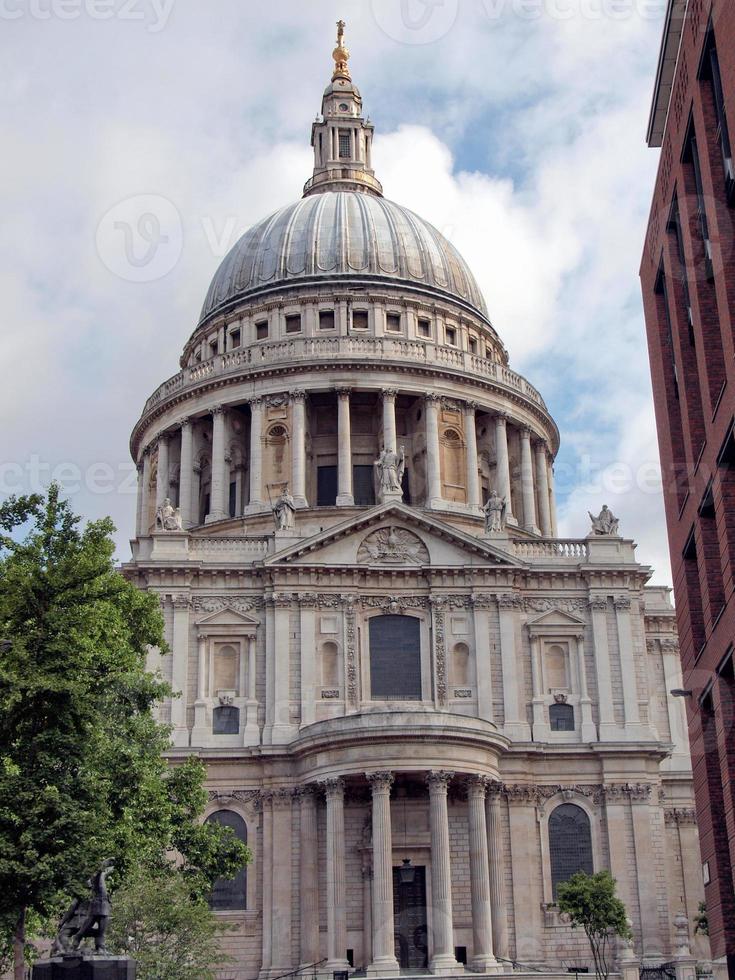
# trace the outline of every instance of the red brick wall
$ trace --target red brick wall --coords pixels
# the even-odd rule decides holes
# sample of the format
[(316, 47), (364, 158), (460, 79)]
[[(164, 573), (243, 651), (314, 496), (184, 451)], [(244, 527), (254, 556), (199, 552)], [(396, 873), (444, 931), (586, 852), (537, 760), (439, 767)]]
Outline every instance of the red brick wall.
[[(703, 863), (708, 862), (711, 881), (706, 890), (713, 957), (728, 956), (731, 977), (735, 978), (735, 684), (731, 667), (716, 673), (735, 639), (735, 470), (718, 466), (718, 457), (735, 417), (735, 207), (727, 204), (714, 101), (710, 81), (698, 77), (708, 23), (712, 23), (720, 66), (731, 146), (735, 150), (735, 2), (731, 0), (690, 0), (683, 31), (641, 268), (641, 277), (664, 486), (685, 688), (693, 690), (688, 709)], [(707, 274), (692, 162), (683, 159), (690, 118), (696, 135), (709, 238), (712, 246), (712, 275)], [(683, 285), (675, 236), (668, 221), (675, 197), (680, 211), (687, 280)], [(660, 289), (659, 270), (665, 272), (666, 296)], [(692, 314), (691, 331), (686, 309), (687, 288)]]

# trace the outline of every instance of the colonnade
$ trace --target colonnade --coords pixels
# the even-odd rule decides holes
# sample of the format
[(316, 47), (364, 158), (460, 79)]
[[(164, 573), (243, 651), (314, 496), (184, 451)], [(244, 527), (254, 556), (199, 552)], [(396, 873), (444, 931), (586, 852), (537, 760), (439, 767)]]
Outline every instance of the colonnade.
[[(495, 459), (495, 490), (507, 500), (506, 523), (546, 537), (556, 536), (552, 459), (546, 441), (534, 436), (529, 427), (518, 426), (520, 451), (515, 487), (520, 492), (513, 494), (508, 430), (511, 419), (505, 414), (486, 411), (494, 427)], [(227, 408), (221, 405), (211, 409), (211, 477), (209, 510), (206, 516), (207, 523), (225, 519), (229, 516), (230, 457), (228, 441)], [(154, 443), (144, 449), (138, 467), (138, 535), (143, 536), (150, 532), (148, 526), (151, 455), (157, 446), (158, 457), (155, 498), (156, 508), (170, 495), (171, 475), (169, 442), (177, 437), (175, 429), (160, 435)], [(430, 392), (424, 396), (424, 430), (426, 453), (426, 507), (442, 510), (447, 504), (442, 492), (442, 467), (440, 426), (441, 396)], [(296, 390), (290, 394), (290, 490), (297, 507), (307, 507), (307, 449), (306, 392)], [(351, 388), (337, 388), (337, 506), (354, 507), (352, 456)], [(266, 434), (265, 398), (259, 397), (249, 399), (250, 419), (249, 458), (249, 496), (243, 513), (257, 513), (266, 507), (263, 483), (264, 470), (263, 447)], [(195, 420), (185, 417), (178, 423), (180, 446), (179, 504), (184, 530), (199, 523), (194, 476), (196, 466), (193, 428)], [(478, 404), (469, 400), (459, 403), (463, 421), (466, 503), (463, 507), (470, 513), (479, 514), (482, 503), (477, 424)], [(397, 452), (396, 389), (382, 389), (382, 448)]]
[[(344, 779), (337, 777), (304, 787), (297, 795), (300, 807), (300, 961), (302, 966), (318, 962), (322, 956), (319, 940), (317, 793), (323, 791), (326, 801), (326, 892), (327, 924), (325, 972), (346, 969), (347, 925), (345, 865)], [(496, 955), (507, 957), (508, 947), (498, 795), (491, 791), (494, 783), (484, 776), (466, 776), (473, 942), (473, 954), (470, 966), (479, 973), (500, 971)], [(394, 865), (390, 801), (393, 771), (365, 773), (371, 792), (372, 825), (370, 910), (365, 919), (371, 934), (365, 937), (365, 949), (370, 951), (367, 975), (391, 976), (400, 973), (395, 954), (393, 884)], [(455, 773), (432, 770), (425, 775), (429, 797), (431, 895), (427, 897), (428, 923), (431, 937), (429, 969), (435, 973), (465, 972), (455, 957), (452, 898), (452, 877), (448, 809), (448, 787)], [(271, 929), (264, 929), (264, 944), (270, 941)], [(266, 806), (263, 813), (268, 824), (273, 817)], [(264, 962), (272, 951), (264, 950)]]

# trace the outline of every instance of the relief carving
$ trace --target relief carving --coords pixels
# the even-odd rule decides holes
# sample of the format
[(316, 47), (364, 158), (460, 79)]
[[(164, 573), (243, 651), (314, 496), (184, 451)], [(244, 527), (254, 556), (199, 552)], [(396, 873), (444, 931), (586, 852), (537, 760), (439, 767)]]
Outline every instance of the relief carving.
[(375, 562), (394, 564), (429, 564), (429, 551), (418, 536), (407, 530), (400, 528), (391, 527), (377, 530), (368, 535), (359, 547), (357, 555), (357, 562), (364, 564)]

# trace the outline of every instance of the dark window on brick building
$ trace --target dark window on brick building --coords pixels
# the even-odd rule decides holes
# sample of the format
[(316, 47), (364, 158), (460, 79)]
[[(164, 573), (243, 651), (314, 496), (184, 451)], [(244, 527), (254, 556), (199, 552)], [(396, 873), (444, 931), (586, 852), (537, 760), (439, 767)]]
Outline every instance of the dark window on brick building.
[(714, 495), (714, 484), (711, 480), (698, 507), (703, 556), (701, 573), (703, 573), (702, 593), (706, 601), (711, 628), (719, 617), (724, 606), (724, 596), (719, 536), (717, 532)]
[(719, 452), (718, 459), (718, 472), (722, 502), (720, 521), (720, 531), (724, 533), (727, 550), (726, 589), (728, 594), (733, 590), (735, 571), (735, 422), (733, 422)]
[(590, 820), (585, 811), (575, 804), (562, 804), (555, 809), (549, 817), (548, 830), (553, 894), (556, 899), (558, 885), (566, 881), (579, 871), (583, 871), (590, 875), (594, 873)]
[(704, 189), (698, 145), (696, 133), (691, 122), (685, 146), (684, 160), (691, 165), (696, 199), (696, 217), (701, 241), (704, 251), (704, 265), (706, 277), (711, 280), (713, 274), (711, 245), (706, 210)]
[(735, 204), (735, 168), (733, 164), (732, 154), (725, 108), (725, 103), (718, 55), (713, 26), (709, 23), (700, 72), (700, 78), (709, 81), (717, 125), (716, 136), (720, 149), (722, 160), (727, 201), (731, 205)]
[(689, 611), (689, 617), (694, 659), (698, 656), (705, 642), (704, 622), (697, 549), (694, 528), (692, 528), (682, 553), (686, 592)]

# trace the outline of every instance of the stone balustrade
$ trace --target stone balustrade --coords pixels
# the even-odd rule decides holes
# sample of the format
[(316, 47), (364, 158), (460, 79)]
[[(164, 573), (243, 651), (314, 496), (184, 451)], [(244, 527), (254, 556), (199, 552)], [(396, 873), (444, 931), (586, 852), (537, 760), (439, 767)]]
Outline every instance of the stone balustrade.
[(485, 379), (528, 400), (546, 413), (547, 408), (539, 392), (523, 377), (502, 364), (456, 348), (398, 338), (346, 336), (333, 338), (303, 337), (243, 347), (184, 369), (162, 384), (147, 400), (143, 413), (144, 417), (169, 397), (210, 379), (249, 370), (256, 372), (259, 368), (272, 364), (317, 362), (324, 359), (333, 362), (342, 358), (371, 362), (408, 361), (412, 363), (446, 367)]
[(552, 539), (515, 540), (511, 542), (512, 553), (523, 560), (546, 559), (551, 559), (555, 560), (566, 559), (576, 562), (588, 560), (589, 550), (586, 540), (582, 539)]

